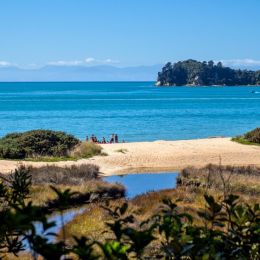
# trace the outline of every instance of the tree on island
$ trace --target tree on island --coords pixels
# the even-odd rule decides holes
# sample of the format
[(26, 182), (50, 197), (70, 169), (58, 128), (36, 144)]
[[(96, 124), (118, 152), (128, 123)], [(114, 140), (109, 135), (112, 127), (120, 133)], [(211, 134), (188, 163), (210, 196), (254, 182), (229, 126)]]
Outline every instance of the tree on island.
[(202, 85), (206, 86), (219, 85), (233, 86), (240, 85), (260, 85), (260, 70), (256, 71), (235, 69), (223, 66), (223, 64), (219, 61), (216, 65), (212, 60), (207, 62), (205, 61), (202, 62), (190, 59), (189, 60), (181, 61), (174, 63), (169, 62), (163, 67), (161, 72), (158, 73), (157, 84), (159, 86), (181, 86), (188, 85), (197, 86)]

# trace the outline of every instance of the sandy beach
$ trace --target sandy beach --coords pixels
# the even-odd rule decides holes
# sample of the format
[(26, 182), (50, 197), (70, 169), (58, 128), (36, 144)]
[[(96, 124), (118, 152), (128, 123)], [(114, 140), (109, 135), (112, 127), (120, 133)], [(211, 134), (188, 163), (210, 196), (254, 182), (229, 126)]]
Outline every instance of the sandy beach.
[(220, 158), (222, 165), (256, 165), (260, 166), (260, 146), (248, 145), (239, 144), (230, 140), (230, 138), (210, 138), (206, 139), (187, 140), (173, 141), (165, 141), (143, 142), (112, 144), (108, 144), (102, 145), (104, 151), (108, 156), (98, 156), (88, 159), (83, 159), (76, 161), (64, 161), (52, 163), (38, 162), (0, 160), (0, 173), (7, 173), (15, 169), (20, 164), (39, 166), (49, 164), (54, 164), (60, 166), (68, 166), (73, 164), (92, 163), (100, 166), (100, 171), (105, 175), (132, 173), (172, 171), (177, 171), (185, 167), (190, 166), (200, 167), (210, 163), (219, 164)]

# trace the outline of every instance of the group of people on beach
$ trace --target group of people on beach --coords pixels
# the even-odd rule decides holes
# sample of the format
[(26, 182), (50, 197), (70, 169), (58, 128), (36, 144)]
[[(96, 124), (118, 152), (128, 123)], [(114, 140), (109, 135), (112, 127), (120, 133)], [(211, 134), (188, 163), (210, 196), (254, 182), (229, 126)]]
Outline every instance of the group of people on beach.
[[(90, 139), (87, 135), (86, 138), (87, 143), (89, 141), (95, 143), (104, 144), (111, 143), (109, 144), (114, 143), (119, 143), (119, 139), (117, 134), (112, 134), (109, 141), (108, 140), (107, 142), (105, 137), (102, 138), (102, 140), (98, 140), (98, 139), (93, 133), (90, 137)], [(122, 144), (123, 143), (126, 141), (122, 140)]]

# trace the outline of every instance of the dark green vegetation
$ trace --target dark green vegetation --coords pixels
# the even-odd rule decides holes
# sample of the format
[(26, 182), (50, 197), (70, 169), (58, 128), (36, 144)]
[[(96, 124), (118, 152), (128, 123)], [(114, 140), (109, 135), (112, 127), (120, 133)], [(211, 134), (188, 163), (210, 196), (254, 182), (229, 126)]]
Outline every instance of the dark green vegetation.
[(37, 161), (44, 161), (51, 162), (63, 160), (76, 160), (82, 158), (88, 158), (97, 155), (102, 155), (102, 147), (96, 144), (88, 142), (82, 142), (73, 136), (64, 132), (47, 130), (33, 130), (28, 132), (20, 133), (12, 133), (7, 135), (0, 139), (0, 158), (5, 159), (23, 159)]
[(81, 142), (73, 136), (67, 134), (63, 132), (47, 130), (33, 130), (28, 132), (20, 133), (12, 133), (7, 135), (0, 139), (0, 158), (16, 159), (20, 159), (37, 157), (52, 156), (60, 157), (67, 156), (69, 151)]
[[(47, 222), (46, 213), (41, 206), (34, 206), (30, 201), (32, 177), (25, 168), (20, 168), (13, 173), (10, 179), (0, 184), (0, 218), (1, 222), (0, 237), (0, 252), (2, 256), (10, 257), (12, 253), (18, 254), (23, 248), (21, 241), (28, 240), (34, 259), (39, 255), (47, 259), (196, 259), (260, 259), (260, 206), (258, 202), (254, 204), (253, 200), (248, 204), (235, 195), (231, 194), (225, 183), (231, 181), (230, 175), (236, 174), (252, 176), (259, 176), (259, 169), (213, 166), (207, 166), (203, 171), (204, 181), (199, 180), (183, 183), (190, 177), (192, 181), (200, 173), (200, 169), (195, 170), (187, 169), (181, 173), (179, 189), (160, 192), (166, 197), (159, 196), (157, 192), (138, 197), (128, 203), (122, 200), (110, 202), (108, 205), (100, 204), (105, 213), (105, 228), (99, 238), (93, 240), (85, 234), (74, 236), (68, 239), (68, 229), (63, 227), (58, 240), (51, 242), (46, 239), (49, 229), (55, 224)], [(56, 207), (59, 211), (62, 219), (64, 208), (68, 207), (74, 194), (71, 190), (61, 191), (55, 187), (56, 201)], [(193, 198), (197, 200), (200, 195), (203, 199), (200, 209), (196, 208), (191, 210), (187, 207)], [(36, 234), (32, 222), (36, 220), (42, 222), (45, 230), (44, 234)], [(218, 173), (223, 186), (214, 184), (214, 178), (208, 177)], [(91, 205), (85, 213), (86, 218), (91, 212)], [(174, 201), (166, 195), (171, 195), (179, 201)], [(109, 237), (104, 233), (105, 229), (109, 233)], [(102, 223), (101, 219), (95, 220)]]
[(247, 132), (244, 136), (244, 138), (250, 142), (251, 142), (255, 143), (260, 144), (260, 128), (257, 128), (249, 132)]
[(213, 61), (205, 62), (206, 61), (200, 62), (195, 60), (189, 59), (190, 60), (180, 61), (173, 64), (169, 62), (163, 67), (161, 72), (158, 72), (157, 85), (162, 86), (179, 86), (188, 85), (201, 86), (224, 85), (228, 86), (245, 85), (260, 85), (260, 71), (236, 70), (228, 67), (224, 67), (220, 61), (215, 65)]
[(257, 129), (252, 130), (241, 136), (239, 136), (232, 138), (232, 140), (240, 143), (245, 144), (260, 145), (260, 128), (255, 128)]

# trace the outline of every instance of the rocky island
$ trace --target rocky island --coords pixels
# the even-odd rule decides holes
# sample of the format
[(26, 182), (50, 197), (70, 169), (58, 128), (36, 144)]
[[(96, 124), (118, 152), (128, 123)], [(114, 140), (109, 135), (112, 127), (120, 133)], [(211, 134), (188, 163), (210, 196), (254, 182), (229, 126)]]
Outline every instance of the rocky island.
[(260, 85), (260, 70), (256, 71), (249, 70), (233, 69), (229, 67), (224, 66), (221, 62), (216, 63), (216, 64), (212, 61), (204, 61), (202, 62), (190, 59), (189, 60), (181, 61), (174, 63), (169, 62), (163, 67), (161, 73), (159, 71), (156, 85), (159, 86), (225, 86), (233, 86), (256, 85)]

